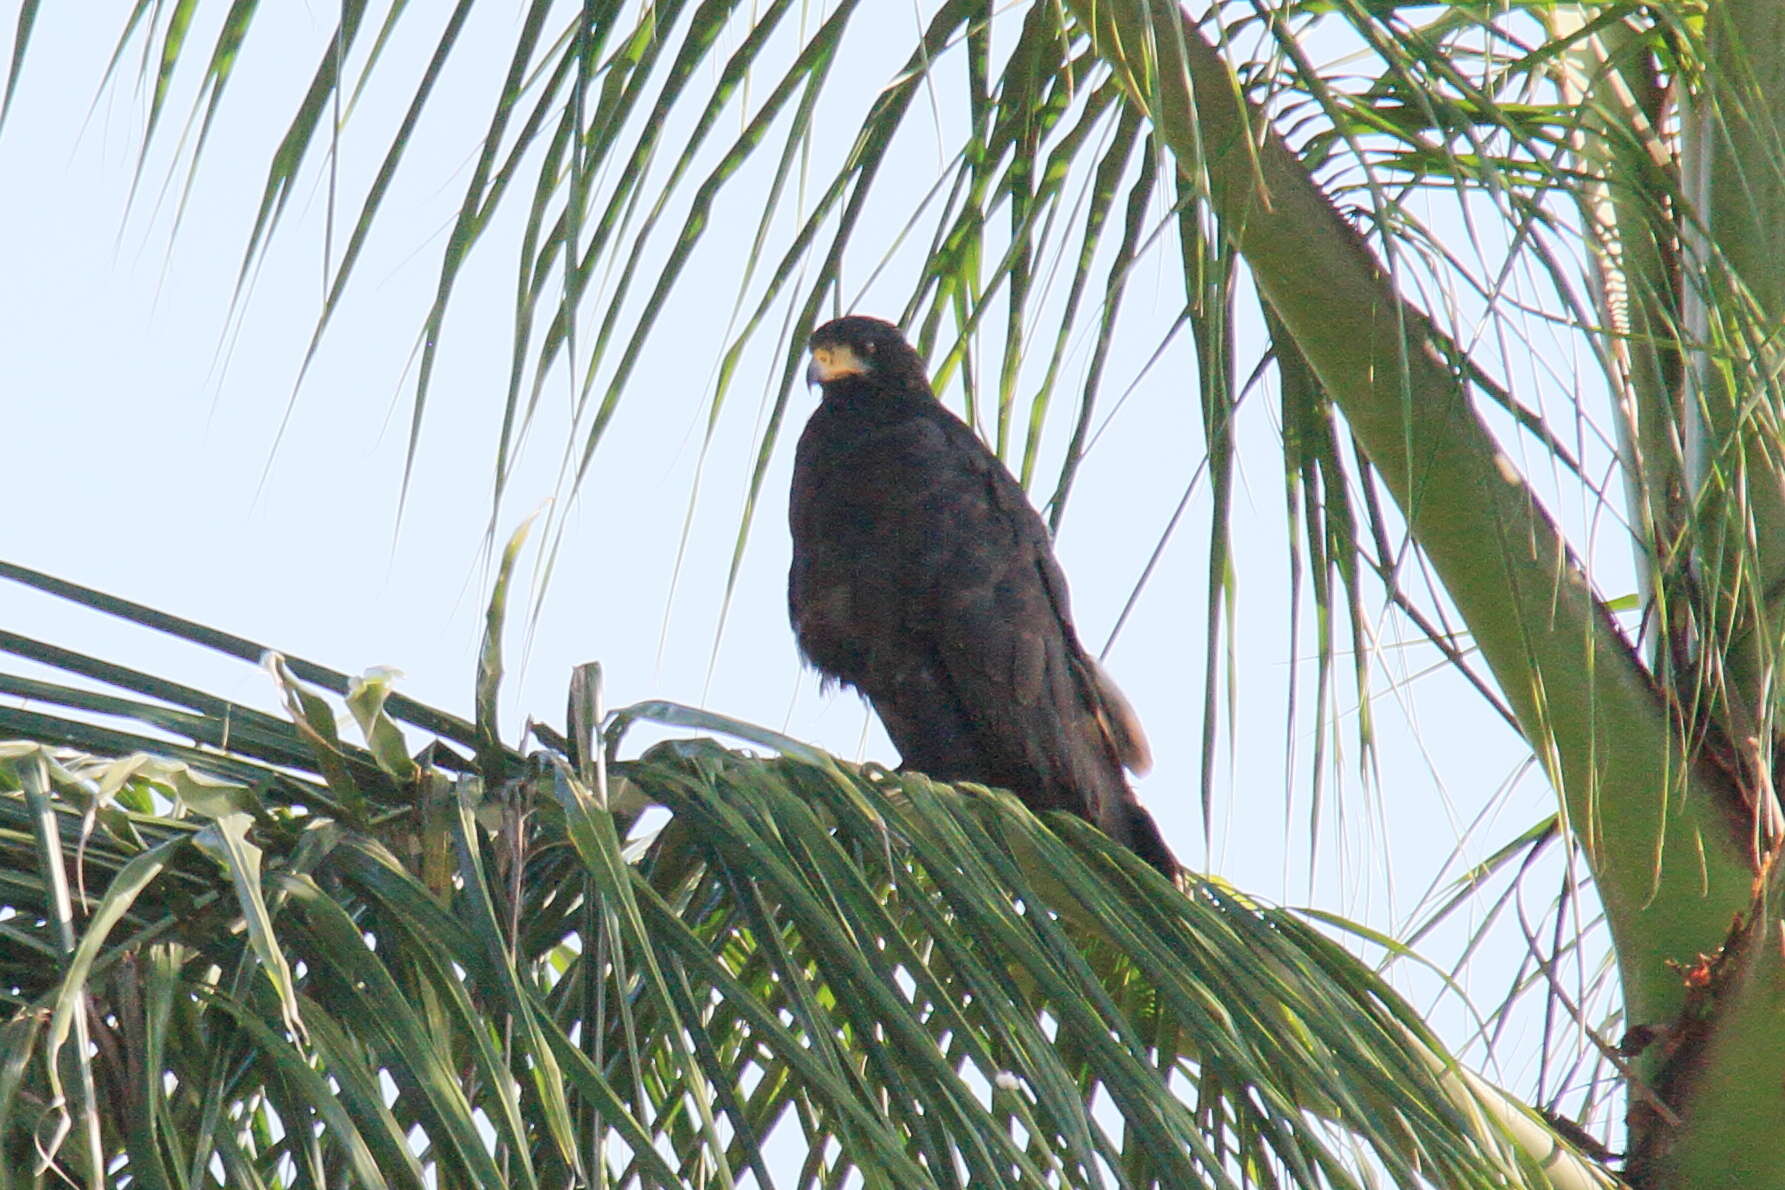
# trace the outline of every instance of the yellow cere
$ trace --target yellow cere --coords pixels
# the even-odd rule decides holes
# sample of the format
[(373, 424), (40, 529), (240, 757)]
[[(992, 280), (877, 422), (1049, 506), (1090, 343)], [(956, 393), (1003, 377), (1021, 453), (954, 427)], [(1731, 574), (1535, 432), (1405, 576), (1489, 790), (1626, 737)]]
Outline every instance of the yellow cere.
[(855, 352), (845, 345), (818, 346), (812, 350), (813, 363), (809, 374), (814, 381), (821, 383), (851, 375), (863, 375), (867, 369)]

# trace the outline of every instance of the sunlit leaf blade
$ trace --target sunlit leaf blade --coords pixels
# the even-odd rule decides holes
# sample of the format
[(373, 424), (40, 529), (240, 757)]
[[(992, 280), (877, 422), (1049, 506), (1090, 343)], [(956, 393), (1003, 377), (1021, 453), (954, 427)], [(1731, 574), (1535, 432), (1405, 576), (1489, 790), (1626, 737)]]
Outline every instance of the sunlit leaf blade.
[(171, 7), (163, 33), (155, 67), (153, 83), (137, 166), (139, 182), (144, 158), (154, 137), (173, 76), (183, 50), (185, 41), (197, 4), (197, 0), (180, 0)]
[(502, 553), (486, 610), (484, 632), (479, 654), (475, 686), (475, 719), (478, 761), (486, 779), (499, 785), (503, 779), (503, 767), (507, 758), (501, 743), (497, 721), (498, 695), (503, 673), (503, 638), (509, 589), (520, 553), (532, 528), (530, 517), (511, 536)]
[(352, 50), (366, 7), (365, 0), (347, 0), (340, 7), (339, 23), (334, 35), (323, 50), (312, 81), (275, 152), (269, 167), (260, 202), (238, 274), (238, 292), (246, 283), (254, 263), (273, 232), (299, 178), (299, 172), (330, 112), (344, 59)]
[(20, 77), (31, 33), (39, 7), (39, 0), (21, 0), (13, 36), (12, 52), (3, 93), (0, 93), (0, 127), (4, 127)]
[[(1089, 446), (1096, 400), (1129, 277), (1146, 236), (1147, 214), (1157, 180), (1157, 149), (1150, 137), (1141, 140), (1139, 169), (1124, 200), (1123, 235), (1107, 274), (1097, 335), (1066, 454), (1050, 504), (1050, 529), (1058, 532), (1078, 468)], [(1100, 193), (1117, 185), (1128, 168), (1128, 159), (1142, 122), (1130, 114), (1117, 129), (1115, 143), (1099, 162), (1094, 184)]]
[[(464, 24), (474, 6), (473, 0), (459, 0), (447, 21), (424, 74), (361, 207), (361, 211), (334, 267), (331, 281), (295, 384), (301, 387), (304, 375), (315, 357), (332, 316), (356, 264), (375, 219), (438, 78), (451, 55)], [(368, 78), (375, 66), (378, 49), (405, 5), (395, 4), (384, 31), (380, 36), (365, 70)], [(340, 79), (332, 79), (329, 84), (335, 101), (339, 102)], [(258, 225), (255, 234), (257, 240), (263, 233)], [(343, 26), (342, 39), (350, 35)]]

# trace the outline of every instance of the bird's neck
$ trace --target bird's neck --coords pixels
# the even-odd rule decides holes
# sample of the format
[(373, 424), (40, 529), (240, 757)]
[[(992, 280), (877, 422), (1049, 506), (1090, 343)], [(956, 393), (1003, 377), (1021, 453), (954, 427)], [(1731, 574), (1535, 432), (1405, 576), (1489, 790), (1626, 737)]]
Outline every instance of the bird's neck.
[(838, 413), (878, 421), (902, 420), (936, 407), (935, 398), (925, 389), (914, 390), (909, 387), (872, 382), (862, 378), (851, 378), (824, 386), (824, 404)]

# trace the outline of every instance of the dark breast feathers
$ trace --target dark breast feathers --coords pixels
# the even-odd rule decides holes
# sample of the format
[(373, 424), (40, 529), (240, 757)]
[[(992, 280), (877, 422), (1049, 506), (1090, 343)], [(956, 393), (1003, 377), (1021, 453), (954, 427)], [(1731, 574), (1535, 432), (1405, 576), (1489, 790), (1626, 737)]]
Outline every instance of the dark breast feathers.
[(1178, 868), (1151, 817), (1136, 801), (1122, 770), (1145, 771), (1146, 741), (1119, 691), (1079, 643), (1071, 621), (1066, 585), (1043, 523), (1009, 473), (968, 427), (934, 399), (921, 361), (889, 322), (852, 316), (826, 325), (813, 335), (813, 376), (825, 391), (797, 446), (790, 509), (793, 551), (789, 593), (791, 617), (802, 653), (823, 675), (860, 690), (873, 703), (906, 767), (945, 781), (968, 780), (1009, 789), (1034, 810), (1067, 810), (1087, 819), (1169, 876)]

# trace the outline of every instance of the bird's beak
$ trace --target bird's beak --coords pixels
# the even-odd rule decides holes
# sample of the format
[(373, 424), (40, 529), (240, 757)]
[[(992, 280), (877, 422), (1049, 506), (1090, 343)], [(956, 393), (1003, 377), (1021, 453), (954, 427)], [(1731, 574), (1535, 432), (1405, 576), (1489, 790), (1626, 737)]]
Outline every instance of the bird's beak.
[(808, 384), (823, 384), (846, 377), (863, 375), (868, 371), (855, 352), (843, 345), (831, 345), (812, 348), (812, 360), (807, 371)]

